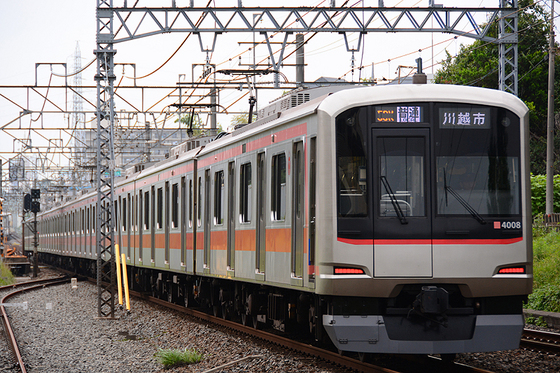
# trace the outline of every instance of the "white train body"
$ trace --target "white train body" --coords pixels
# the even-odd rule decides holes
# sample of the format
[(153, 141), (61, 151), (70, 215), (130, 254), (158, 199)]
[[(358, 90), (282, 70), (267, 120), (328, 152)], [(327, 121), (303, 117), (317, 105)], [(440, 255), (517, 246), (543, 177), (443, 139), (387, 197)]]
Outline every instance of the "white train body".
[[(281, 330), (291, 323), (303, 325), (321, 340), (324, 330), (340, 351), (392, 353), (449, 353), (516, 349), (523, 329), (522, 302), (532, 287), (532, 249), (528, 150), (528, 110), (518, 98), (502, 92), (469, 87), (433, 85), (409, 85), (349, 89), (333, 93), (253, 123), (198, 149), (172, 153), (169, 160), (118, 180), (115, 190), (116, 222), (115, 237), (132, 273), (130, 286), (173, 301), (204, 304), (225, 315), (241, 315), (243, 321), (266, 322)], [(95, 215), (96, 193), (91, 193), (40, 215), (40, 251), (43, 259), (67, 266), (96, 267)]]

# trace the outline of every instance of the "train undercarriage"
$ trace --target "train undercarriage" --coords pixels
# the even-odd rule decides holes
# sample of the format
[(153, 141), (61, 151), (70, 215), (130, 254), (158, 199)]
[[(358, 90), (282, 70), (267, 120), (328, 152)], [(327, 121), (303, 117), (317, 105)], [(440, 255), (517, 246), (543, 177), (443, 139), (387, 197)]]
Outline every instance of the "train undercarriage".
[[(497, 297), (475, 299), (463, 297), (456, 285), (425, 286), (418, 284), (405, 286), (396, 298), (363, 298), (336, 296), (326, 296), (265, 285), (210, 277), (164, 271), (160, 269), (128, 266), (128, 285), (131, 290), (176, 304), (199, 309), (214, 316), (237, 321), (245, 325), (257, 328), (268, 326), (282, 332), (307, 336), (313, 342), (343, 351), (352, 351), (360, 353), (398, 353), (402, 347), (420, 354), (442, 353), (446, 354), (482, 350), (510, 349), (516, 348), (523, 328), (522, 306), (523, 296)], [(97, 262), (92, 260), (41, 253), (39, 258), (41, 262), (85, 277), (96, 278)], [(496, 329), (509, 335), (503, 343), (496, 340)]]
[[(251, 283), (246, 283), (227, 279), (175, 273), (152, 268), (134, 267), (128, 266), (129, 289), (144, 294), (176, 304), (200, 309), (215, 316), (238, 321), (244, 325), (256, 328), (262, 327), (266, 324), (281, 332), (300, 332), (313, 337), (317, 341), (329, 341), (321, 324), (321, 317), (327, 307), (325, 299), (314, 294)], [(97, 278), (97, 264), (95, 260), (39, 253), (40, 262), (89, 278)]]

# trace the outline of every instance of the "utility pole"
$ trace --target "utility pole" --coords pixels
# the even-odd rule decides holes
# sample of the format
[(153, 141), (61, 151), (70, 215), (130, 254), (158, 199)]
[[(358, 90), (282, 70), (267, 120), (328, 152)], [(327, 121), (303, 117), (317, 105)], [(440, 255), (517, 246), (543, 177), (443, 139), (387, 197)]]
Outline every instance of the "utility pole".
[(554, 29), (554, 6), (555, 0), (551, 0), (550, 30), (549, 43), (549, 65), (548, 88), (548, 105), (547, 128), (547, 165), (546, 174), (547, 178), (546, 183), (546, 193), (545, 212), (547, 216), (554, 212), (553, 203), (553, 195), (554, 187), (553, 180), (554, 174), (553, 170), (554, 162), (554, 129), (555, 125), (554, 116), (554, 84), (555, 62)]
[(98, 308), (98, 318), (114, 319), (115, 311), (116, 275), (114, 249), (114, 237), (115, 215), (113, 194), (115, 165), (114, 150), (114, 81), (116, 77), (114, 71), (114, 58), (115, 54), (113, 25), (114, 21), (113, 8), (113, 0), (97, 0), (97, 48), (94, 52), (97, 58), (97, 73), (95, 77), (97, 84), (97, 120), (96, 145), (97, 149), (96, 162), (97, 182), (96, 223), (97, 270)]

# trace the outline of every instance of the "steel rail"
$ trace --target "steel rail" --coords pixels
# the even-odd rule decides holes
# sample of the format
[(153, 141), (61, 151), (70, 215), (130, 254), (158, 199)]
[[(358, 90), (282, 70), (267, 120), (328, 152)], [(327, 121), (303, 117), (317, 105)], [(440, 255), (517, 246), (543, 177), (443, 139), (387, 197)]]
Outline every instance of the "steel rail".
[(24, 282), (13, 285), (11, 285), (0, 287), (0, 290), (8, 290), (12, 288), (21, 288), (4, 296), (0, 302), (0, 309), (2, 316), (2, 322), (4, 329), (6, 332), (7, 341), (10, 346), (17, 361), (17, 363), (21, 373), (27, 373), (25, 366), (17, 341), (4, 306), (3, 304), (10, 298), (29, 290), (41, 289), (47, 286), (63, 283), (68, 281), (68, 278), (56, 279), (46, 279)]
[[(354, 358), (320, 348), (261, 330), (249, 326), (245, 326), (237, 322), (228, 320), (200, 311), (169, 302), (134, 290), (129, 290), (130, 295), (142, 300), (156, 304), (213, 324), (233, 330), (274, 344), (282, 347), (308, 355), (316, 357), (332, 364), (345, 367), (356, 371), (370, 373), (400, 373), (398, 371), (371, 364), (366, 362), (362, 362)], [(435, 371), (445, 371), (465, 373), (492, 373), (491, 371), (466, 365), (459, 363), (451, 363), (430, 355), (402, 355), (403, 359), (411, 360), (419, 364), (429, 364), (433, 365)], [(79, 276), (80, 278), (85, 279), (92, 284), (96, 285), (96, 279), (88, 277)], [(75, 274), (65, 270), (58, 268), (61, 272), (74, 276)]]
[(33, 285), (41, 284), (62, 279), (63, 278), (59, 278), (55, 277), (56, 278), (49, 278), (34, 280), (29, 281), (21, 282), (14, 284), (2, 286), (0, 286), (0, 291), (5, 290), (13, 289), (26, 286)]
[(355, 359), (303, 343), (294, 341), (287, 338), (264, 331), (240, 324), (236, 322), (217, 317), (206, 313), (175, 304), (150, 296), (130, 290), (130, 294), (153, 303), (190, 315), (198, 319), (205, 321), (252, 336), (301, 353), (317, 357), (333, 364), (340, 365), (360, 372), (383, 373), (399, 373), (397, 371), (361, 362)]
[(520, 343), (520, 347), (530, 350), (535, 350), (557, 355), (560, 355), (560, 334), (551, 332), (541, 331), (529, 329), (524, 329), (522, 338)]
[[(297, 351), (301, 353), (316, 357), (324, 361), (360, 372), (377, 373), (398, 373), (398, 371), (374, 365), (366, 362), (362, 362), (354, 358), (323, 349), (304, 343), (296, 341), (274, 334), (235, 322), (218, 317), (199, 311), (168, 302), (151, 296), (134, 291), (130, 291), (130, 294), (136, 297), (182, 313), (190, 315), (198, 319), (205, 321), (252, 336), (283, 347), (293, 351)], [(466, 373), (492, 373), (490, 371), (458, 363), (452, 363), (430, 356), (403, 355), (403, 359), (411, 359), (418, 363), (432, 365), (435, 371), (448, 371)]]

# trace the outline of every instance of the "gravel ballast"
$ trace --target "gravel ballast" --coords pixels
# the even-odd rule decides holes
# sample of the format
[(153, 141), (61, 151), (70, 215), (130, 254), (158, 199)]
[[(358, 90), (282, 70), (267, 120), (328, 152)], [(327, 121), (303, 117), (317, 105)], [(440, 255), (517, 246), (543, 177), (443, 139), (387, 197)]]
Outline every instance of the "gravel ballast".
[[(28, 301), (28, 309), (10, 307), (9, 312), (12, 324), (17, 336), (29, 372), (203, 372), (244, 357), (258, 355), (263, 357), (248, 358), (219, 371), (224, 372), (312, 372), (333, 373), (344, 372), (340, 368), (332, 367), (313, 358), (307, 357), (234, 333), (223, 331), (178, 313), (135, 299), (131, 299), (131, 312), (117, 310), (117, 320), (97, 319), (97, 287), (80, 281), (77, 289), (72, 289), (70, 284), (51, 287), (12, 298), (13, 303)], [(154, 355), (158, 349), (195, 349), (205, 356), (201, 363), (166, 370)]]
[[(201, 373), (240, 359), (247, 358), (215, 372), (306, 372), (339, 373), (347, 370), (326, 363), (237, 333), (215, 327), (176, 312), (132, 298), (132, 309), (130, 313), (120, 310), (116, 312), (117, 320), (97, 319), (97, 287), (81, 281), (76, 290), (69, 284), (61, 285), (27, 293), (11, 299), (13, 303), (27, 301), (28, 309), (9, 307), (8, 311), (29, 372), (194, 372)], [(459, 354), (456, 361), (498, 372), (560, 372), (560, 358), (530, 351), (516, 350), (507, 352), (468, 354)], [(194, 349), (204, 355), (203, 362), (191, 365), (165, 369), (154, 355), (158, 349)]]

